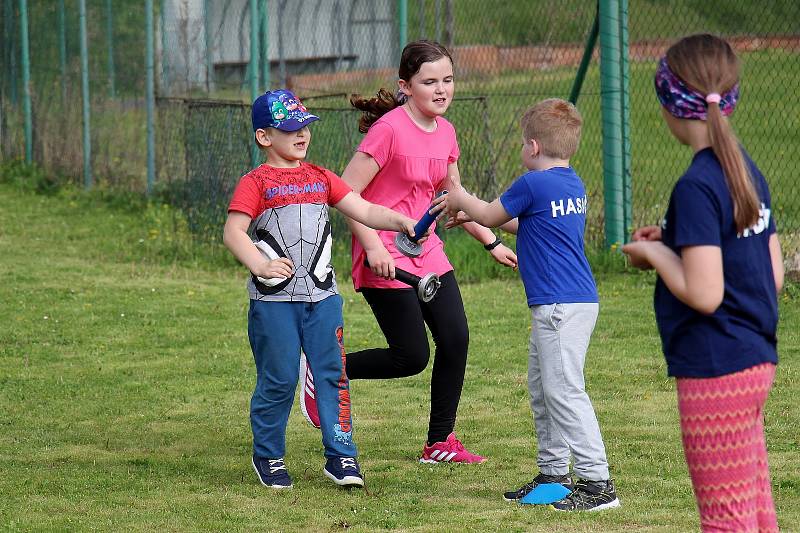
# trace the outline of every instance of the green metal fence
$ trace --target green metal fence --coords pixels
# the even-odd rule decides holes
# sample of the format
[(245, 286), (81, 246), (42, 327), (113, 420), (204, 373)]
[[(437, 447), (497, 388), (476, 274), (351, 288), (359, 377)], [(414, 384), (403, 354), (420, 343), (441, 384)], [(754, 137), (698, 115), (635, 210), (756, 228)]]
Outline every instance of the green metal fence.
[[(239, 176), (255, 163), (247, 106), (254, 93), (282, 86), (290, 87), (324, 119), (315, 125), (310, 159), (341, 172), (359, 140), (356, 113), (348, 107), (346, 96), (394, 86), (401, 44), (419, 38), (436, 39), (451, 47), (456, 63), (456, 99), (447, 116), (456, 126), (462, 151), (461, 168), (467, 186), (487, 198), (498, 194), (522, 171), (518, 156), (518, 117), (529, 104), (553, 96), (576, 99), (585, 121), (581, 146), (572, 163), (586, 182), (591, 205), (587, 237), (597, 247), (624, 239), (632, 227), (662, 218), (670, 186), (688, 164), (691, 154), (672, 139), (663, 124), (651, 84), (657, 58), (678, 37), (703, 30), (727, 37), (743, 59), (742, 99), (731, 121), (742, 141), (766, 175), (773, 190), (774, 212), (788, 257), (800, 252), (800, 198), (794, 178), (798, 170), (800, 107), (793, 93), (800, 84), (800, 4), (792, 0), (757, 2), (750, 0), (617, 0), (585, 1), (510, 0), (488, 4), (481, 0), (146, 0), (2, 0), (0, 67), (0, 145), (3, 159), (27, 156), (47, 169), (73, 176), (79, 185), (159, 192), (185, 208), (197, 234), (217, 237), (227, 199)], [(85, 54), (81, 55), (81, 21), (85, 21)], [(148, 72), (152, 74), (152, 99), (148, 98)], [(148, 12), (154, 33), (148, 40)], [(156, 103), (148, 120), (148, 101)]]

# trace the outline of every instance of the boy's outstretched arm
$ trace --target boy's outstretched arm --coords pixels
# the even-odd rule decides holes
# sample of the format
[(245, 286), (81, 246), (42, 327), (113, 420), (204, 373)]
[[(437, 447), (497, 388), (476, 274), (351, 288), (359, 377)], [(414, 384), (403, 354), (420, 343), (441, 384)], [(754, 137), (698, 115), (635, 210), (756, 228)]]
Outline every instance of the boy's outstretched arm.
[[(445, 217), (446, 219), (445, 229), (451, 229), (455, 227), (460, 226), (473, 220), (463, 211), (459, 210), (455, 215)], [(518, 224), (519, 222), (517, 218), (514, 218), (498, 227), (503, 231), (516, 235), (518, 232)]]
[[(389, 208), (366, 201), (358, 193), (350, 192), (333, 206), (350, 218), (364, 225), (374, 229), (403, 232), (413, 237), (416, 221)], [(419, 242), (425, 242), (423, 237)]]
[[(483, 224), (473, 218), (471, 222), (466, 222), (462, 224), (462, 228), (481, 244), (485, 245), (490, 244), (495, 241), (496, 237), (487, 224)], [(462, 194), (467, 194), (463, 187), (461, 186), (460, 173), (456, 162), (448, 164), (448, 177), (444, 181), (443, 188), (448, 190), (451, 194), (438, 197), (438, 200), (445, 199), (453, 193)], [(493, 248), (489, 252), (494, 260), (500, 264), (516, 269), (517, 267), (517, 257), (513, 250), (501, 243)], [(455, 216), (459, 209), (450, 212), (451, 216)], [(437, 199), (434, 199), (434, 205), (438, 204)], [(432, 209), (433, 214), (437, 212), (437, 209)]]
[(435, 205), (442, 204), (442, 210), (453, 216), (462, 210), (471, 220), (485, 227), (489, 228), (500, 227), (512, 221), (512, 217), (507, 212), (498, 199), (488, 203), (483, 200), (472, 195), (462, 188), (459, 188), (447, 194), (434, 200)]
[[(497, 199), (491, 204), (469, 194), (461, 187), (457, 187), (450, 193), (434, 200), (433, 212), (441, 211), (452, 214), (461, 211), (471, 218), (471, 222), (464, 223), (462, 227), (483, 245), (492, 243), (497, 238), (489, 228), (501, 226), (510, 222), (511, 218)], [(518, 265), (517, 255), (509, 248), (501, 243), (489, 250), (493, 259), (503, 265), (516, 269)]]

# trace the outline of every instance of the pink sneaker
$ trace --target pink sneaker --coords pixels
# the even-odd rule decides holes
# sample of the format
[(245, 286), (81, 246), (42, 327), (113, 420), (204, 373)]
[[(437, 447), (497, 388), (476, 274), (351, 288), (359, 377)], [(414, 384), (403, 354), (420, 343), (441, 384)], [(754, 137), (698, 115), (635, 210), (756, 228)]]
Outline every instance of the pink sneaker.
[(320, 421), (315, 394), (315, 388), (312, 374), (305, 354), (301, 352), (299, 371), (299, 381), (302, 387), (301, 394), (301, 399), (300, 403), (302, 412), (307, 421), (315, 428), (320, 428)]
[(420, 459), (420, 463), (445, 463), (449, 462), (456, 463), (481, 463), (487, 460), (483, 457), (472, 453), (465, 449), (463, 445), (457, 438), (454, 433), (450, 433), (445, 442), (437, 442), (429, 446), (424, 444), (422, 457)]

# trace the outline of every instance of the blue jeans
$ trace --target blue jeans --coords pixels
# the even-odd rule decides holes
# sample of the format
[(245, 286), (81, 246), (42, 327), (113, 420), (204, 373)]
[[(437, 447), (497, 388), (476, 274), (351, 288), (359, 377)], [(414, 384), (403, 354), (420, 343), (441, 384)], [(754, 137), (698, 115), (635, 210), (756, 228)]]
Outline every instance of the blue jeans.
[(250, 416), (255, 455), (264, 458), (282, 458), (285, 454), (286, 427), (298, 380), (300, 349), (304, 351), (313, 374), (323, 442), (326, 457), (356, 457), (357, 451), (352, 439), (352, 421), (350, 409), (349, 382), (345, 370), (345, 355), (343, 340), (342, 297), (335, 295), (318, 302), (275, 302), (251, 300), (248, 318), (248, 333), (257, 371), (257, 382), (251, 399)]

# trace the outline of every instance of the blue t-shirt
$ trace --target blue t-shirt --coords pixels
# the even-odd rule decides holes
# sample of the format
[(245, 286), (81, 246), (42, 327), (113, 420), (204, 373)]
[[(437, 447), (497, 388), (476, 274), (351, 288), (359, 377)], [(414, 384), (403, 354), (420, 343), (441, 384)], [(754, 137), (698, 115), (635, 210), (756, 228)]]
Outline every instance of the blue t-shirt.
[(501, 203), (509, 215), (518, 218), (517, 252), (519, 257), (519, 267), (529, 306), (556, 303), (598, 303), (598, 297), (594, 279), (584, 252), (584, 234), (586, 217), (587, 199), (584, 184), (572, 168), (556, 167), (542, 171), (530, 171), (518, 178), (500, 198)]
[(745, 153), (745, 159), (751, 171), (762, 204), (759, 221), (738, 236), (735, 224), (732, 199), (720, 164), (712, 149), (708, 148), (696, 153), (690, 166), (674, 187), (662, 227), (662, 242), (680, 255), (682, 247), (702, 245), (721, 247), (724, 279), (724, 295), (721, 305), (712, 315), (705, 316), (679, 301), (667, 288), (659, 276), (656, 285), (654, 300), (655, 313), (670, 377), (713, 377), (732, 373), (766, 362), (777, 363), (776, 334), (778, 317), (777, 296), (768, 244), (770, 235), (776, 232), (771, 213), (771, 201), (768, 186), (762, 174)]

